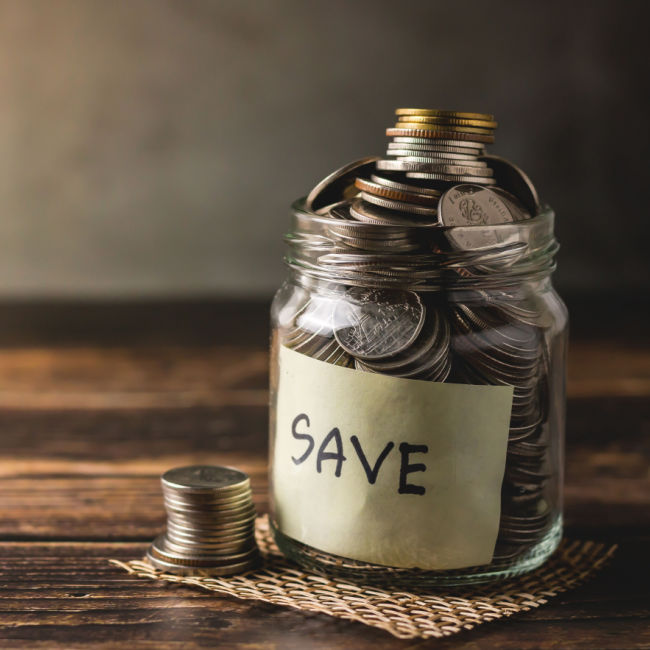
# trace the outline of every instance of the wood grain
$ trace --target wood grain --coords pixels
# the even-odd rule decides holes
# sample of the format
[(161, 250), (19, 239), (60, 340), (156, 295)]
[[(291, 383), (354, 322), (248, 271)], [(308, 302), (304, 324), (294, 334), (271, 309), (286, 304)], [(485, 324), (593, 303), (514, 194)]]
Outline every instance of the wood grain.
[[(0, 648), (156, 648), (426, 648), (650, 648), (647, 545), (650, 540), (650, 384), (650, 351), (636, 340), (585, 337), (571, 343), (566, 464), (566, 518), (568, 535), (620, 543), (614, 562), (592, 582), (535, 611), (438, 642), (401, 642), (364, 626), (254, 603), (224, 599), (199, 591), (139, 581), (108, 565), (107, 558), (138, 558), (164, 522), (158, 476), (170, 466), (202, 461), (235, 465), (251, 474), (257, 509), (266, 510), (267, 356), (261, 330), (266, 321), (261, 307), (230, 305), (222, 309), (194, 306), (193, 316), (199, 325), (184, 321), (174, 327), (173, 309), (159, 311), (161, 328), (148, 337), (156, 318), (132, 307), (125, 326), (116, 313), (98, 307), (95, 326), (76, 333), (70, 314), (54, 312), (53, 331), (42, 326), (16, 334), (0, 353)], [(101, 320), (111, 315), (110, 327)]]

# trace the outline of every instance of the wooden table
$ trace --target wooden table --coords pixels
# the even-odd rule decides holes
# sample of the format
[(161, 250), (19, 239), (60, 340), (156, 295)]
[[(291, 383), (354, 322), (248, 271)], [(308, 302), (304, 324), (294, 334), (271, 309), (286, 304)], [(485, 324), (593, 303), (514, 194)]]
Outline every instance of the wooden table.
[(567, 446), (566, 522), (569, 536), (617, 542), (621, 545), (612, 563), (592, 581), (537, 610), (440, 641), (402, 642), (365, 626), (262, 604), (221, 598), (195, 589), (166, 586), (133, 578), (108, 564), (108, 558), (139, 558), (164, 521), (158, 476), (169, 467), (200, 462), (235, 465), (250, 473), (259, 510), (266, 509), (267, 306), (239, 302), (135, 305), (12, 305), (1, 307), (0, 390), (0, 648), (247, 648), (516, 648), (650, 648), (648, 557), (650, 534), (649, 430), (650, 356), (634, 307), (611, 314), (609, 326), (591, 316), (599, 306), (587, 302), (573, 312), (575, 336), (571, 346)]

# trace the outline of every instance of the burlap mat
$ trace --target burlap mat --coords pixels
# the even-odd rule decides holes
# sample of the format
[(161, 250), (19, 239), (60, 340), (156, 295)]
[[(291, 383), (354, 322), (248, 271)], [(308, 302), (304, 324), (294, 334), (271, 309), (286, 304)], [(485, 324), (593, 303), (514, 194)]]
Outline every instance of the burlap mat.
[(546, 564), (530, 574), (494, 585), (446, 589), (444, 595), (440, 592), (428, 594), (386, 590), (337, 581), (304, 572), (288, 561), (280, 554), (271, 536), (267, 517), (257, 519), (257, 540), (264, 558), (264, 567), (246, 573), (225, 578), (194, 576), (177, 576), (157, 570), (144, 561), (109, 561), (136, 576), (197, 587), (242, 599), (256, 600), (359, 622), (382, 629), (401, 639), (442, 637), (545, 604), (550, 598), (575, 586), (597, 571), (614, 553), (616, 546), (589, 542), (564, 540), (558, 550)]

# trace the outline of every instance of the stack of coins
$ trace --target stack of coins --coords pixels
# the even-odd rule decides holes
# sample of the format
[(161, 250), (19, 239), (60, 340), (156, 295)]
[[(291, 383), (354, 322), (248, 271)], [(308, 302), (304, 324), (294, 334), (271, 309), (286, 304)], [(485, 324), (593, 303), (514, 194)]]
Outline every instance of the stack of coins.
[(429, 381), (514, 386), (514, 391), (505, 476), (502, 489), (502, 517), (495, 557), (504, 558), (524, 552), (544, 535), (552, 521), (544, 493), (548, 480), (548, 380), (549, 352), (542, 307), (526, 292), (503, 290), (493, 278), (507, 275), (528, 242), (517, 242), (517, 232), (490, 227), (520, 222), (540, 214), (540, 201), (534, 186), (524, 172), (511, 162), (485, 152), (486, 145), (493, 143), (497, 122), (489, 114), (406, 108), (396, 110), (397, 123), (385, 132), (390, 139), (384, 159), (368, 157), (352, 162), (324, 178), (307, 196), (304, 206), (309, 213), (288, 241), (297, 257), (308, 251), (296, 266), (302, 272), (313, 271), (320, 284), (286, 307), (280, 333), (282, 344), (315, 359), (358, 370)]
[[(347, 165), (328, 176), (311, 191), (306, 200), (307, 209), (348, 223), (331, 229), (332, 238), (344, 246), (376, 252), (410, 252), (424, 247), (406, 230), (385, 231), (383, 237), (377, 235), (376, 229), (357, 230), (351, 223), (409, 227), (435, 226), (490, 225), (524, 220), (539, 213), (539, 200), (533, 184), (521, 170), (507, 160), (486, 154), (484, 145), (493, 143), (497, 123), (492, 115), (430, 109), (399, 108), (396, 112), (398, 122), (385, 131), (390, 138), (385, 159), (365, 158)], [(448, 242), (453, 249), (465, 250), (476, 247), (477, 241), (466, 241), (461, 237)], [(493, 242), (487, 241), (482, 243), (485, 247)]]
[(167, 531), (155, 539), (147, 553), (147, 558), (155, 567), (166, 571), (185, 575), (197, 572), (219, 576), (224, 576), (249, 570), (257, 565), (259, 558), (254, 532), (256, 512), (253, 504), (249, 478), (246, 474), (233, 468), (214, 466), (192, 466), (172, 469), (165, 473), (161, 479), (167, 518)]
[(378, 170), (402, 172), (410, 179), (457, 183), (477, 183), (483, 185), (494, 185), (493, 171), (480, 156), (484, 154), (484, 144), (494, 142), (494, 132), (497, 126), (492, 115), (427, 109), (402, 108), (396, 111), (398, 120), (394, 127), (387, 129), (387, 135), (392, 137), (387, 153), (390, 159), (380, 161), (377, 165)]

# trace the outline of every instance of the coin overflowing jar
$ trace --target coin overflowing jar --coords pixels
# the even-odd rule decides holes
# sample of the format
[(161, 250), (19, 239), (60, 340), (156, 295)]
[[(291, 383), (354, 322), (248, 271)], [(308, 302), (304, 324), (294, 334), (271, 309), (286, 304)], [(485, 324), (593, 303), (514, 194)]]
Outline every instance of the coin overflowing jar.
[(397, 109), (385, 156), (361, 158), (332, 173), (292, 206), (292, 228), (286, 237), (289, 276), (276, 295), (272, 309), (271, 417), (271, 525), (282, 552), (312, 570), (367, 582), (389, 582), (425, 586), (482, 582), (522, 573), (538, 566), (555, 550), (562, 534), (562, 490), (567, 312), (550, 281), (557, 245), (553, 231), (554, 213), (541, 203), (532, 181), (509, 160), (485, 152), (498, 126), (492, 115), (427, 109)]
[(161, 480), (167, 519), (167, 531), (156, 538), (147, 552), (147, 560), (156, 567), (172, 573), (184, 574), (203, 573), (215, 576), (225, 576), (249, 570), (257, 565), (259, 556), (254, 534), (255, 514), (249, 479), (243, 472), (232, 468), (216, 466), (189, 466), (170, 470), (163, 475)]

